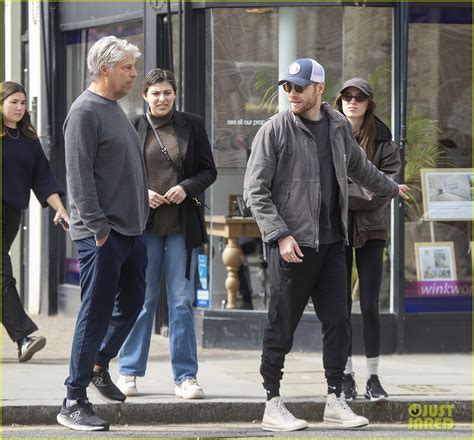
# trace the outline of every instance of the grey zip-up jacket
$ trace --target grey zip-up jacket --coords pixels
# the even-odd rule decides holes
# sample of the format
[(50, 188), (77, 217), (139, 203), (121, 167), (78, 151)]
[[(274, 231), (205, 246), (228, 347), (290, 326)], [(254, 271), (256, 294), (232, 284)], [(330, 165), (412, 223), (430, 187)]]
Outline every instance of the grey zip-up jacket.
[[(319, 248), (319, 219), (321, 199), (319, 164), (314, 137), (299, 117), (289, 110), (271, 117), (258, 131), (253, 142), (244, 180), (244, 200), (254, 216), (261, 232), (263, 241), (269, 243), (291, 234), (300, 246)], [(347, 245), (347, 222), (348, 200), (347, 178), (365, 187), (376, 195), (394, 197), (399, 193), (398, 185), (387, 177), (369, 162), (364, 152), (354, 139), (351, 126), (347, 119), (324, 101), (322, 106), (329, 119), (329, 136), (332, 153), (332, 160), (339, 190), (339, 202), (343, 232)]]

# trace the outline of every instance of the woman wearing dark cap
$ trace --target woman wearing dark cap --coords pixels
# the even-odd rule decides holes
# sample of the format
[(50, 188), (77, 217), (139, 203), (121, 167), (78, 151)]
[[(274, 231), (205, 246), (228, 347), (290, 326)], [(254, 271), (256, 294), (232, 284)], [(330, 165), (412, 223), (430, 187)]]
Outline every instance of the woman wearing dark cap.
[[(384, 249), (388, 238), (389, 224), (389, 198), (380, 197), (349, 181), (349, 212), (348, 221), (349, 245), (346, 249), (346, 257), (349, 318), (351, 314), (352, 303), (351, 288), (351, 278), (354, 253), (359, 278), (360, 304), (363, 321), (364, 344), (367, 364), (367, 380), (365, 397), (372, 401), (389, 398), (380, 383), (378, 375), (380, 343), (379, 298), (382, 277)], [(353, 78), (345, 82), (336, 100), (335, 108), (346, 116), (352, 125), (355, 137), (366, 153), (369, 160), (381, 171), (396, 182), (401, 166), (398, 148), (393, 142), (390, 130), (374, 113), (376, 107), (371, 85), (362, 78)], [(343, 385), (346, 400), (352, 400), (358, 395), (352, 367), (352, 343), (350, 344)]]
[(50, 206), (56, 211), (54, 219), (55, 224), (61, 223), (64, 229), (68, 229), (69, 217), (59, 197), (64, 193), (55, 178), (30, 120), (30, 116), (26, 108), (26, 92), (22, 85), (8, 81), (2, 83), (2, 100), (1, 104), (2, 120), (1, 142), (2, 148), (2, 322), (10, 337), (18, 346), (18, 360), (24, 363), (45, 346), (47, 340), (41, 336), (29, 336), (39, 328), (25, 312), (17, 291), (9, 251), (19, 229), (22, 211), (28, 207), (31, 189), (43, 207)]
[(142, 94), (149, 107), (148, 111), (132, 121), (140, 138), (146, 165), (149, 193), (149, 205), (152, 212), (145, 235), (147, 244), (148, 262), (146, 273), (145, 305), (119, 353), (119, 378), (116, 384), (126, 396), (137, 395), (136, 378), (145, 375), (152, 331), (161, 285), (161, 276), (165, 276), (169, 318), (170, 355), (175, 385), (175, 396), (187, 399), (199, 399), (205, 396), (197, 380), (198, 364), (193, 309), (195, 290), (194, 275), (196, 270), (199, 247), (208, 241), (199, 197), (215, 180), (217, 174), (207, 134), (202, 119), (197, 115), (174, 110), (177, 86), (173, 73), (163, 69), (154, 69), (145, 76)]

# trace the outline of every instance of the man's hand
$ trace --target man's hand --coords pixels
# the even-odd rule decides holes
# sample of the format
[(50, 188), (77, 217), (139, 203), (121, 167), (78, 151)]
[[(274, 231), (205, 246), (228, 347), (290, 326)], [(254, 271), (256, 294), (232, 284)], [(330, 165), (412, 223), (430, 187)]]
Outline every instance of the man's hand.
[(409, 200), (410, 198), (408, 194), (411, 190), (410, 187), (404, 184), (400, 184), (402, 185), (398, 185), (399, 189), (399, 196), (406, 200)]
[(97, 247), (101, 247), (105, 244), (108, 239), (110, 234), (107, 235), (107, 236), (103, 238), (98, 240), (96, 238), (95, 242), (96, 240), (96, 245)]
[(289, 263), (301, 263), (304, 256), (299, 247), (295, 239), (290, 235), (279, 240), (278, 242), (279, 246), (280, 254), (283, 260)]
[(187, 196), (187, 195), (183, 187), (179, 185), (176, 185), (168, 190), (164, 196), (164, 197), (172, 203), (178, 204), (182, 203)]
[(170, 201), (164, 196), (160, 195), (160, 194), (149, 189), (148, 188), (149, 203), (149, 207), (155, 209), (162, 205), (163, 204), (170, 204)]

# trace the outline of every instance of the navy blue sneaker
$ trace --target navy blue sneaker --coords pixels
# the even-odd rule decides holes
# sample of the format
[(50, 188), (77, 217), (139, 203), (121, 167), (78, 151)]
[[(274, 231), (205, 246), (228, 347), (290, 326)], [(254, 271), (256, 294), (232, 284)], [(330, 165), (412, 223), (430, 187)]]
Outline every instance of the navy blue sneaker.
[(92, 408), (92, 404), (87, 400), (78, 400), (76, 404), (69, 407), (66, 406), (66, 399), (64, 399), (60, 412), (57, 416), (58, 423), (71, 429), (81, 431), (109, 431), (109, 423), (97, 416), (95, 414)]
[(343, 378), (342, 385), (342, 390), (344, 393), (346, 401), (350, 401), (355, 400), (358, 394), (357, 391), (357, 386), (354, 379), (354, 373), (349, 373), (351, 374), (345, 374)]
[(93, 373), (93, 377), (90, 386), (97, 392), (98, 396), (107, 402), (124, 402), (126, 399), (126, 395), (122, 393), (112, 380), (108, 371), (103, 369), (102, 371)]

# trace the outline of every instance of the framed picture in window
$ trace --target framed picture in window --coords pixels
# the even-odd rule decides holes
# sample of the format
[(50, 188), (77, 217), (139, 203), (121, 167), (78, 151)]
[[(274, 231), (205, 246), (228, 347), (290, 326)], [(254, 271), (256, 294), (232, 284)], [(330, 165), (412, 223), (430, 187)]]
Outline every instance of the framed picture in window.
[(424, 212), (424, 219), (434, 221), (471, 221), (473, 218), (473, 170), (468, 168), (453, 168), (449, 169), (421, 169), (422, 192)]
[(424, 243), (420, 242), (415, 244), (416, 267), (417, 281), (452, 281), (457, 279), (455, 260), (454, 246), (453, 242), (430, 242)]

